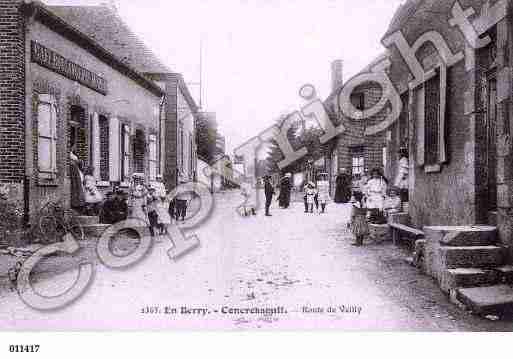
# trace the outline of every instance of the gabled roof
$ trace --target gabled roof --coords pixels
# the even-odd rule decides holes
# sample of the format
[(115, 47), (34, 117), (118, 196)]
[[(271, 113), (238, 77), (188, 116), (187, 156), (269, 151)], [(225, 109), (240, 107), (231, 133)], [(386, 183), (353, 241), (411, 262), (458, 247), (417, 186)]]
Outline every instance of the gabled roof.
[(142, 73), (171, 73), (173, 71), (163, 64), (151, 50), (136, 36), (115, 11), (104, 5), (98, 6), (46, 6), (58, 16), (98, 43), (127, 65)]
[(26, 16), (42, 23), (57, 33), (87, 50), (99, 59), (126, 76), (130, 78), (151, 92), (158, 96), (164, 96), (163, 91), (152, 81), (131, 66), (121, 60), (98, 42), (78, 29), (74, 24), (71, 24), (59, 16), (39, 0), (25, 0), (20, 7), (20, 12)]

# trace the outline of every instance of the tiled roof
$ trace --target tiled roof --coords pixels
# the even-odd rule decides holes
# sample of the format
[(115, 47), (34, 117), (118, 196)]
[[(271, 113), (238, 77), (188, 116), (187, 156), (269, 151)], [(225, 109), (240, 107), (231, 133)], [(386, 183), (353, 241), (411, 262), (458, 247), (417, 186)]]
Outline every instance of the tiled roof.
[(394, 32), (399, 30), (413, 17), (420, 7), (425, 0), (407, 0), (405, 3), (400, 5), (396, 11), (388, 28), (387, 31), (383, 37), (385, 37)]
[(129, 66), (142, 73), (169, 73), (174, 72), (161, 62), (157, 57), (130, 29), (116, 12), (108, 7), (99, 5), (101, 6), (47, 6), (47, 8), (80, 31), (94, 40), (124, 63)]

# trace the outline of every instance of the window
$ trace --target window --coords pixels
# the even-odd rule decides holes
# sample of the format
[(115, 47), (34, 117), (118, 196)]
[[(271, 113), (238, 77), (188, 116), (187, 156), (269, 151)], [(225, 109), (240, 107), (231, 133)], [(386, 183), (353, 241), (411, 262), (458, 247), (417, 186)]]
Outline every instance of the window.
[(440, 172), (442, 163), (446, 163), (445, 123), (447, 76), (447, 70), (445, 65), (441, 64), (435, 71), (435, 75), (428, 80), (416, 91), (417, 111), (417, 140), (418, 144), (417, 148), (418, 166), (424, 166), (425, 172)]
[(101, 181), (109, 182), (109, 161), (110, 157), (109, 150), (109, 120), (103, 116), (99, 116), (99, 124), (100, 162), (100, 177)]
[(108, 130), (109, 138), (108, 142), (109, 154), (109, 177), (111, 182), (117, 182), (122, 180), (120, 174), (124, 173), (120, 166), (122, 161), (120, 155), (121, 151), (124, 147), (123, 137), (120, 128), (120, 121), (116, 118), (111, 118), (109, 123)]
[(155, 135), (150, 135), (149, 138), (149, 171), (150, 180), (153, 180), (152, 181), (156, 179), (157, 171), (157, 140)]
[(386, 171), (387, 165), (387, 147), (383, 147), (382, 152), (382, 157), (383, 169), (384, 167)]
[(39, 174), (41, 178), (52, 179), (56, 178), (57, 168), (56, 154), (57, 148), (57, 116), (56, 103), (54, 97), (49, 95), (39, 95), (38, 114), (38, 164)]
[(91, 114), (90, 127), (90, 141), (89, 139), (90, 147), (90, 162), (94, 169), (94, 175), (95, 179), (100, 180), (100, 166), (101, 162), (100, 155), (101, 152), (100, 147), (100, 134), (99, 115), (96, 113)]
[(364, 93), (362, 92), (360, 93), (353, 93), (351, 96), (351, 102), (357, 110), (363, 111), (365, 108), (365, 100)]
[(134, 154), (133, 152), (134, 164), (134, 171), (138, 173), (145, 173), (145, 165), (146, 141), (146, 136), (144, 130), (138, 128), (135, 132), (135, 136), (133, 145)]
[(184, 132), (183, 127), (180, 127), (179, 140), (179, 150), (180, 154), (179, 159), (179, 165), (180, 171), (182, 171), (183, 173), (184, 167)]
[(361, 147), (356, 147), (351, 149), (352, 155), (352, 174), (355, 175), (362, 174), (364, 173), (365, 163), (364, 149)]
[(191, 134), (189, 137), (189, 164), (190, 174), (192, 175), (194, 171), (194, 148), (193, 137)]

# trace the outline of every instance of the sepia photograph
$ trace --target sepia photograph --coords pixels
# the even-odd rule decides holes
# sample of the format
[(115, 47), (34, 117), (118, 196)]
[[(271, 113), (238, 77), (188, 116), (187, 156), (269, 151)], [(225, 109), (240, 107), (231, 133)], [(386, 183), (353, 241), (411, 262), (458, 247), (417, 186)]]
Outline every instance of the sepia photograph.
[[(239, 332), (441, 333), (512, 332), (513, 320), (513, 2), (508, 0), (57, 0), (0, 0), (0, 331), (5, 333), (52, 332)], [(0, 348), (0, 353), (38, 353), (41, 344), (17, 340)]]

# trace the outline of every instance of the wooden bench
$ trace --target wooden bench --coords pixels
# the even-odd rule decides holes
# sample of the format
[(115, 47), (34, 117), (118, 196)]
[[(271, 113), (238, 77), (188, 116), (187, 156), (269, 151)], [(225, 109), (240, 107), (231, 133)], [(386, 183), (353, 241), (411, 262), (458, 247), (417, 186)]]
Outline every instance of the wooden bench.
[(424, 238), (424, 232), (408, 226), (402, 224), (396, 223), (391, 223), (389, 224), (392, 234), (392, 240), (395, 245), (401, 238), (401, 234), (406, 234), (408, 237), (413, 239), (414, 244), (416, 240)]

